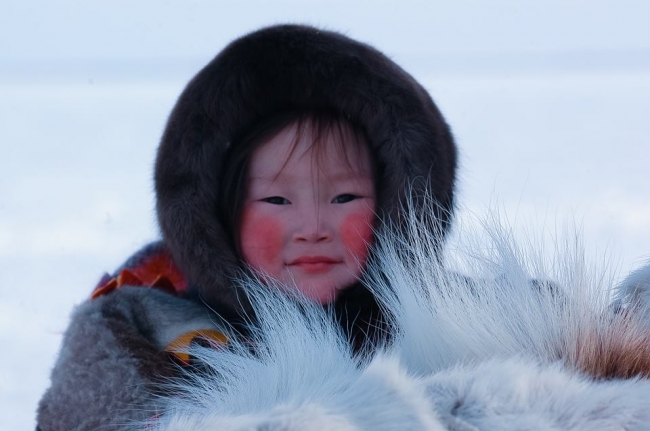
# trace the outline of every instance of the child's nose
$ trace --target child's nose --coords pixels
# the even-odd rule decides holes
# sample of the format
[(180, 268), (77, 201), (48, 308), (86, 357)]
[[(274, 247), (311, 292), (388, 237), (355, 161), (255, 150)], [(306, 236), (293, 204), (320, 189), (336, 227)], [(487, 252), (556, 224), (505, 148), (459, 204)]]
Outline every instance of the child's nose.
[(318, 211), (308, 210), (303, 214), (299, 223), (294, 232), (294, 241), (320, 242), (326, 242), (332, 240), (332, 230), (326, 216)]

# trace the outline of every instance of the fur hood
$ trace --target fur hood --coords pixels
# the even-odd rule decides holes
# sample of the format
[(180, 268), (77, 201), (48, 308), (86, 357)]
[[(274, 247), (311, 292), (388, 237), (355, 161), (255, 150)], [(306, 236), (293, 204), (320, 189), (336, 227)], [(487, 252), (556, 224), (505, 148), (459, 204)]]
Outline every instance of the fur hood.
[(435, 200), (436, 229), (446, 233), (452, 213), (456, 158), (455, 146), (448, 126), (425, 89), (408, 74), (384, 55), (373, 48), (336, 33), (305, 26), (283, 25), (262, 29), (234, 41), (192, 79), (181, 95), (170, 117), (159, 148), (155, 169), (155, 181), (158, 217), (164, 240), (175, 260), (189, 280), (190, 294), (221, 311), (248, 308), (247, 301), (231, 283), (239, 264), (224, 228), (216, 216), (223, 163), (229, 148), (243, 132), (261, 119), (288, 109), (331, 109), (343, 114), (364, 127), (378, 166), (379, 179), (378, 216), (381, 222), (402, 223), (403, 200), (408, 190), (416, 202), (428, 192)]

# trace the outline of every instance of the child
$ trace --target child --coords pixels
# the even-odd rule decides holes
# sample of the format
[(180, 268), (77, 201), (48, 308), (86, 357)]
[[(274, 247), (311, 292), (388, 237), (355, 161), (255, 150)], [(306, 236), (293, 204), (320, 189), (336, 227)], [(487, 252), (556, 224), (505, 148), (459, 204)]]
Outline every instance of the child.
[(250, 148), (245, 166), (232, 165), (228, 171), (247, 177), (241, 187), (228, 187), (233, 197), (224, 199), (233, 210), (232, 215), (226, 222), (237, 237), (233, 242), (242, 260), (263, 278), (270, 277), (289, 286), (294, 285), (307, 297), (322, 304), (333, 302), (341, 290), (357, 282), (365, 263), (371, 241), (375, 207), (375, 183), (369, 151), (360, 130), (356, 130), (345, 120), (326, 113), (313, 113), (304, 110), (294, 115), (288, 114), (274, 118), (250, 139), (244, 141), (242, 147)]
[[(364, 268), (372, 256), (372, 229), (386, 223), (399, 227), (406, 216), (402, 207), (408, 194), (417, 212), (425, 195), (433, 196), (438, 204), (435, 229), (446, 233), (453, 207), (455, 149), (449, 129), (427, 92), (410, 76), (375, 49), (335, 33), (302, 26), (276, 26), (257, 31), (231, 43), (188, 84), (172, 112), (157, 155), (155, 177), (158, 217), (164, 239), (138, 252), (114, 276), (103, 279), (90, 300), (76, 308), (52, 376), (52, 384), (39, 404), (38, 423), (42, 431), (116, 428), (125, 421), (149, 417), (155, 409), (158, 383), (178, 373), (168, 352), (191, 341), (197, 334), (221, 344), (237, 332), (244, 334), (255, 312), (234, 279), (244, 270), (294, 287), (316, 302), (332, 306), (355, 351), (382, 337), (383, 318), (374, 296), (363, 286)], [(175, 359), (186, 362), (189, 358), (176, 354)]]

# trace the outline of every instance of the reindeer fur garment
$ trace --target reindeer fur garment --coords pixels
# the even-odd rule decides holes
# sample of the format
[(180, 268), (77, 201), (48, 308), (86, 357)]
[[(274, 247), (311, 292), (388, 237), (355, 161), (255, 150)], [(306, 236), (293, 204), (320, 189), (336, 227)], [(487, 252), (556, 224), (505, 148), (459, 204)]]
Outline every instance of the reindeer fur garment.
[(148, 428), (160, 431), (255, 430), (375, 430), (502, 430), (650, 430), (650, 301), (650, 266), (631, 275), (618, 289), (618, 299), (611, 301), (614, 286), (603, 275), (587, 271), (581, 251), (564, 251), (544, 275), (544, 263), (517, 249), (503, 230), (490, 228), (492, 243), (483, 254), (450, 252), (445, 266), (463, 267), (472, 277), (461, 276), (436, 264), (436, 242), (422, 225), (426, 220), (413, 220), (409, 244), (380, 233), (376, 251), (379, 258), (369, 272), (373, 276), (369, 283), (393, 318), (396, 336), (370, 359), (354, 359), (337, 326), (322, 309), (250, 281), (243, 281), (261, 321), (253, 342), (255, 354), (250, 354), (250, 345), (231, 344), (231, 349), (216, 350), (204, 349), (194, 352), (206, 366), (207, 372), (175, 387), (177, 395), (170, 397), (164, 413)]

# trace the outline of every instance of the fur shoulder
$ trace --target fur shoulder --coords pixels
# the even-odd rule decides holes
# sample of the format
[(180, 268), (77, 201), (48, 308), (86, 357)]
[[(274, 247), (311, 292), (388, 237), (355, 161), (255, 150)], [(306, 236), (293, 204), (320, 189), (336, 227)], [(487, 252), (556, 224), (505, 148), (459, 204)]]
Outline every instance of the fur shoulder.
[(40, 401), (37, 414), (37, 425), (44, 430), (84, 431), (108, 426), (112, 429), (125, 429), (135, 420), (141, 420), (154, 416), (160, 403), (159, 384), (179, 372), (162, 349), (182, 333), (192, 330), (216, 328), (218, 320), (202, 306), (155, 289), (125, 287), (106, 295), (79, 305), (72, 314), (70, 324), (64, 336), (58, 359), (52, 371), (50, 386)]

